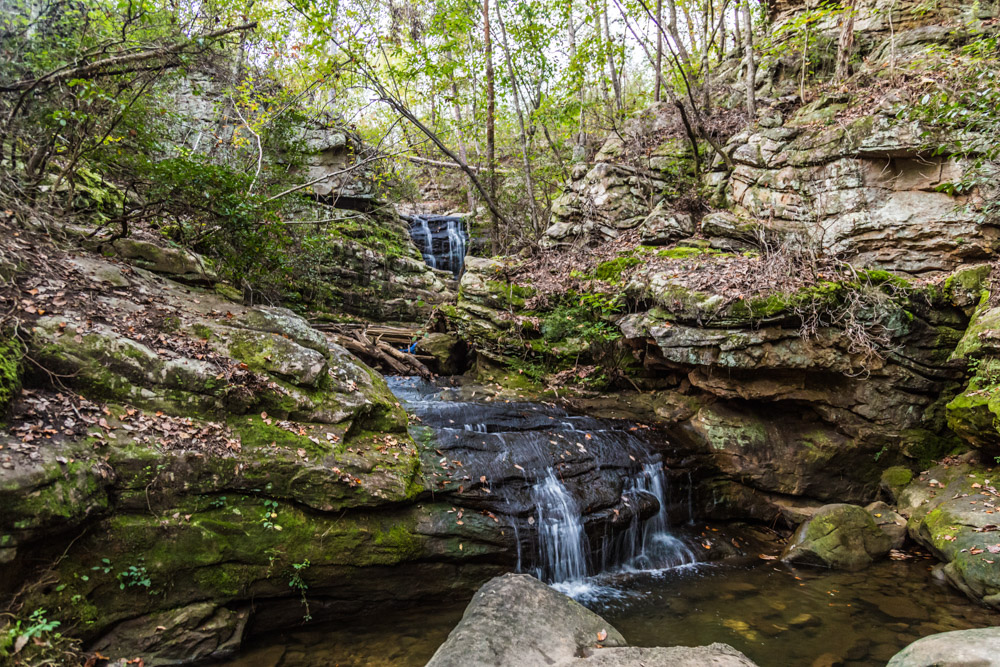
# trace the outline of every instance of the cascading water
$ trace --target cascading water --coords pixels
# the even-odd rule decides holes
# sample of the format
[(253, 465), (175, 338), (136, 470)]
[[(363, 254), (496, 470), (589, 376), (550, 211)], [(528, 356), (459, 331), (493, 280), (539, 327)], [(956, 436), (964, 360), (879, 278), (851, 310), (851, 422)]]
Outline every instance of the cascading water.
[(633, 492), (648, 493), (656, 497), (659, 503), (659, 511), (653, 516), (636, 526), (634, 531), (630, 528), (633, 538), (630, 547), (630, 553), (626, 554), (622, 564), (624, 568), (638, 570), (653, 570), (674, 567), (695, 562), (696, 558), (693, 551), (670, 531), (667, 509), (666, 479), (661, 462), (648, 462), (643, 465), (640, 473), (631, 480)]
[(432, 236), (427, 219), (421, 216), (416, 216), (411, 227), (411, 237), (420, 249), (426, 263), (433, 268), (437, 268), (437, 260), (434, 254)]
[(459, 217), (431, 215), (415, 215), (404, 219), (409, 220), (411, 237), (423, 256), (426, 263), (433, 268), (450, 271), (457, 280), (461, 276), (468, 244), (468, 235), (464, 228), (463, 219)]
[(474, 403), (457, 400), (442, 400), (438, 389), (417, 380), (389, 381), (410, 412), (435, 431), (435, 447), (428, 463), (445, 467), (449, 480), (438, 479), (443, 492), (450, 490), (452, 504), (487, 512), (507, 532), (512, 557), (516, 549), (517, 570), (531, 573), (569, 593), (587, 595), (593, 588), (588, 577), (661, 570), (697, 561), (691, 549), (670, 530), (669, 513), (675, 512), (687, 519), (687, 493), (683, 487), (671, 490), (663, 460), (653, 452), (666, 444), (660, 435), (632, 424), (571, 415), (550, 405), (499, 401)]
[(587, 544), (580, 510), (575, 500), (555, 474), (554, 470), (549, 468), (544, 479), (532, 488), (532, 499), (536, 502), (539, 564), (536, 573), (539, 579), (555, 582), (580, 580), (587, 575)]

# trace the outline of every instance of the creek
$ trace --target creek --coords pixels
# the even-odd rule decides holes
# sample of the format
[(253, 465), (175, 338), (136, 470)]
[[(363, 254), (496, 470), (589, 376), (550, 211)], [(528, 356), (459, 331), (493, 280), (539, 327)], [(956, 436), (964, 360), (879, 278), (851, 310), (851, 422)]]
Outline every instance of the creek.
[[(431, 443), (425, 462), (429, 480), (466, 512), (488, 513), (513, 534), (514, 569), (535, 575), (599, 613), (622, 632), (630, 644), (641, 646), (700, 645), (719, 641), (733, 645), (761, 665), (883, 665), (896, 652), (917, 638), (938, 632), (1000, 624), (1000, 615), (979, 607), (932, 577), (930, 558), (883, 562), (857, 573), (791, 567), (757, 557), (759, 543), (727, 527), (702, 523), (690, 501), (690, 471), (672, 466), (671, 445), (664, 434), (641, 424), (572, 415), (551, 404), (469, 400), (470, 390), (443, 389), (409, 378), (389, 378), (390, 386), (416, 420), (415, 437)], [(464, 601), (401, 610), (394, 616), (366, 617), (255, 638), (229, 667), (256, 665), (290, 667), (329, 665), (423, 665), (461, 617)], [(705, 561), (708, 544), (717, 561)]]

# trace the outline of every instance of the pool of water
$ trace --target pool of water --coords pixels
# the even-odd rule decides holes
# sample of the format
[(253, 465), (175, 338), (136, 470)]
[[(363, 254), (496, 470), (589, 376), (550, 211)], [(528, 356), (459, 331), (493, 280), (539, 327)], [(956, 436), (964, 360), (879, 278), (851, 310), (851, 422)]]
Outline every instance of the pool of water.
[(617, 596), (587, 600), (587, 605), (615, 625), (633, 646), (698, 645), (720, 642), (731, 644), (760, 665), (850, 667), (883, 665), (904, 646), (924, 636), (947, 631), (1000, 624), (1000, 614), (975, 604), (931, 575), (931, 560), (918, 559), (910, 561), (886, 561), (856, 573), (806, 568), (792, 568), (772, 562), (741, 566), (715, 564), (681, 569), (659, 575), (637, 575), (616, 582)]
[[(743, 564), (700, 564), (657, 573), (630, 573), (595, 578), (568, 590), (618, 628), (633, 646), (702, 645), (721, 641), (735, 647), (762, 666), (851, 667), (883, 665), (901, 648), (926, 634), (1000, 624), (1000, 615), (975, 604), (931, 576), (931, 561), (919, 558), (911, 561), (886, 561), (856, 573), (789, 567), (773, 562)], [(442, 608), (406, 610), (394, 615), (255, 638), (239, 658), (226, 663), (229, 667), (423, 666), (461, 617), (462, 605)]]

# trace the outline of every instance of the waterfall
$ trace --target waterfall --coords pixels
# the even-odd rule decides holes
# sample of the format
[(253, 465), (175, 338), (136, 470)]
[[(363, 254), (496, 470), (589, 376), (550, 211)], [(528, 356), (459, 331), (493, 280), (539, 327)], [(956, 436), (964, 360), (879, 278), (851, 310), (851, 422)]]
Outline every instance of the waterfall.
[[(421, 381), (387, 378), (393, 390), (436, 436), (433, 460), (458, 488), (448, 492), (452, 503), (489, 512), (516, 549), (517, 571), (529, 572), (575, 597), (585, 596), (603, 585), (594, 575), (616, 576), (631, 572), (656, 571), (696, 562), (696, 554), (671, 529), (670, 516), (679, 513), (678, 522), (693, 517), (693, 497), (684, 486), (685, 474), (666, 470), (658, 451), (664, 443), (659, 433), (626, 423), (575, 415), (549, 404), (508, 401), (466, 402), (450, 390), (439, 390)], [(672, 480), (682, 483), (670, 489)]]
[[(643, 521), (635, 514), (628, 529), (622, 533), (603, 536), (600, 550), (593, 549), (584, 530), (582, 514), (575, 500), (551, 468), (532, 489), (532, 499), (537, 509), (537, 544), (538, 564), (535, 572), (540, 579), (553, 583), (578, 581), (590, 574), (617, 571), (659, 570), (697, 562), (696, 554), (682, 541), (671, 533), (667, 514), (668, 492), (665, 473), (661, 461), (643, 463), (641, 469), (627, 480), (624, 497), (636, 499), (642, 494), (652, 495), (658, 503), (657, 513)], [(588, 554), (601, 553), (600, 566), (596, 572), (588, 567)]]
[(645, 521), (639, 528), (632, 553), (625, 556), (623, 563), (626, 568), (646, 570), (662, 569), (695, 562), (696, 558), (694, 553), (686, 544), (671, 533), (667, 512), (667, 490), (666, 479), (662, 464), (658, 462), (651, 462), (643, 465), (641, 472), (631, 480), (633, 491), (649, 493), (656, 497), (659, 503), (658, 513)]
[(450, 271), (457, 280), (461, 276), (468, 244), (468, 235), (463, 226), (463, 219), (455, 216), (416, 215), (406, 218), (410, 222), (410, 237), (421, 252), (426, 263), (433, 268)]
[(556, 582), (580, 580), (587, 575), (586, 555), (588, 551), (582, 521), (582, 515), (573, 497), (555, 474), (554, 469), (548, 468), (546, 477), (532, 489), (532, 497), (537, 509), (537, 520), (539, 563), (537, 575), (542, 580)]
[(418, 215), (415, 219), (415, 227), (411, 229), (411, 236), (420, 249), (426, 263), (433, 268), (437, 268), (437, 264), (433, 249), (433, 240), (427, 219)]
[(464, 232), (461, 228), (461, 220), (456, 218), (451, 218), (446, 221), (447, 227), (446, 231), (447, 235), (449, 250), (449, 263), (455, 272), (457, 277), (460, 275), (466, 253), (466, 240)]

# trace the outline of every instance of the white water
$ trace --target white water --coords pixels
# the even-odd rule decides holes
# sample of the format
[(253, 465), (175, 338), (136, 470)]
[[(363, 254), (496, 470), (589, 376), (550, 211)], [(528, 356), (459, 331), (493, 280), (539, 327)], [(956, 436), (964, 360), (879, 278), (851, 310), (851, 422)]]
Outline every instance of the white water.
[(595, 593), (595, 585), (587, 576), (623, 572), (653, 572), (695, 563), (696, 555), (686, 544), (671, 533), (667, 511), (668, 498), (665, 474), (661, 462), (647, 462), (628, 482), (625, 495), (636, 498), (641, 494), (650, 494), (658, 500), (659, 508), (656, 514), (644, 520), (635, 516), (623, 538), (605, 538), (602, 551), (604, 557), (599, 569), (588, 563), (588, 554), (595, 553), (584, 530), (583, 517), (578, 504), (551, 468), (531, 490), (537, 513), (537, 544), (538, 564), (535, 575), (575, 598)]
[(656, 497), (659, 503), (659, 512), (643, 522), (634, 522), (633, 541), (631, 547), (631, 554), (622, 564), (623, 569), (638, 570), (656, 570), (670, 568), (695, 562), (696, 558), (694, 553), (686, 544), (671, 533), (666, 507), (667, 503), (666, 480), (662, 464), (654, 462), (644, 464), (639, 475), (633, 478), (633, 491), (649, 493)]
[(461, 227), (461, 220), (457, 219), (449, 219), (447, 222), (447, 235), (449, 247), (449, 265), (456, 274), (456, 278), (460, 274), (463, 266), (466, 253), (466, 237)]
[(540, 564), (536, 575), (541, 579), (556, 582), (581, 579), (587, 575), (587, 541), (583, 530), (582, 515), (573, 497), (555, 474), (553, 469), (549, 467), (546, 477), (532, 489), (532, 497), (536, 505), (538, 538), (538, 548)]
[(426, 218), (420, 217), (416, 217), (422, 247), (420, 249), (426, 263), (433, 268), (437, 268), (437, 259), (433, 251), (433, 238)]
[(468, 235), (463, 227), (463, 219), (456, 217), (414, 215), (411, 219), (410, 233), (415, 245), (420, 249), (426, 263), (433, 268), (451, 271), (456, 279), (461, 276), (468, 244)]

